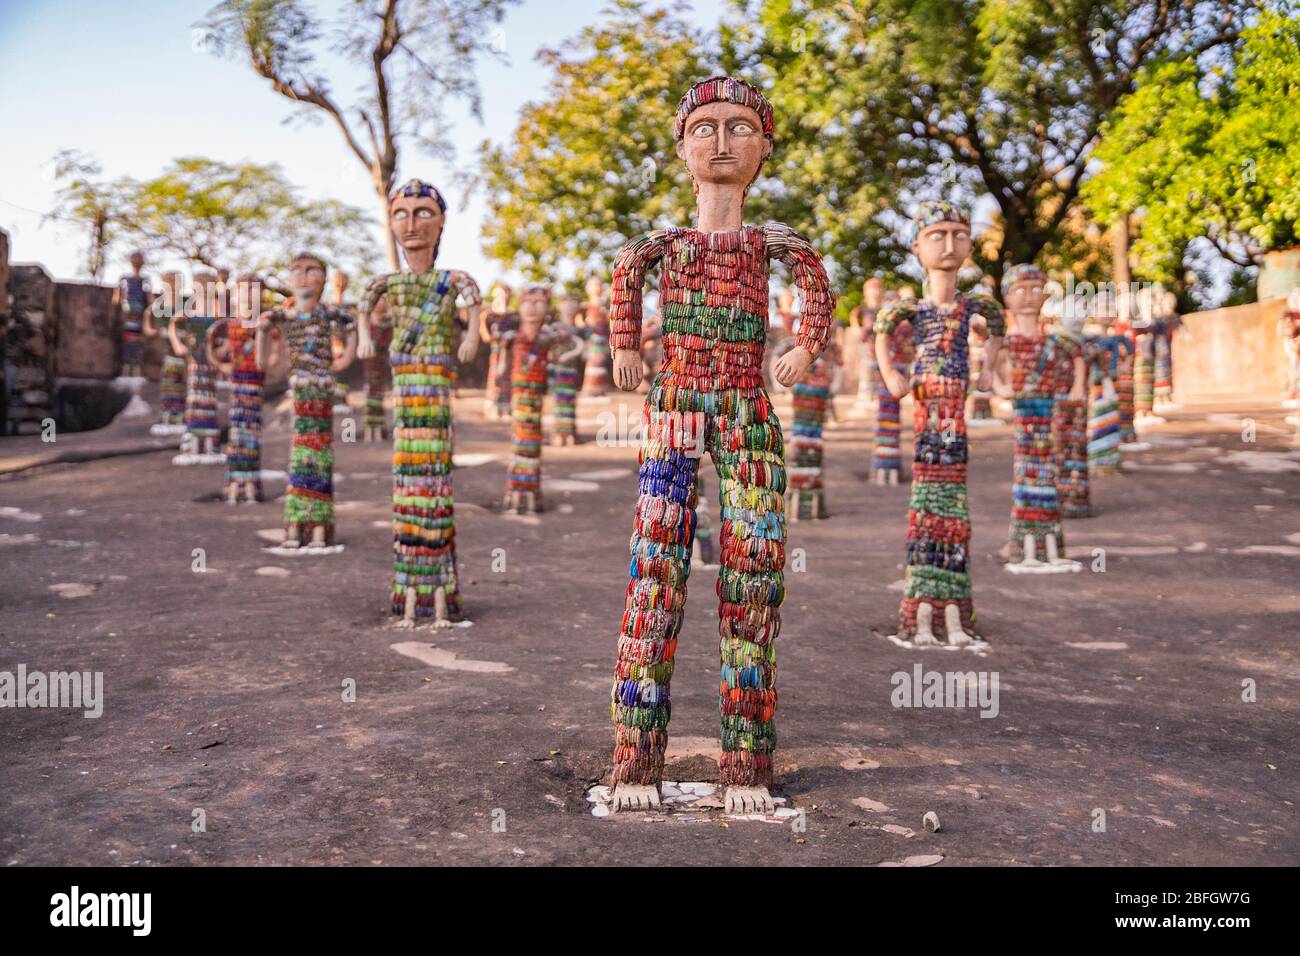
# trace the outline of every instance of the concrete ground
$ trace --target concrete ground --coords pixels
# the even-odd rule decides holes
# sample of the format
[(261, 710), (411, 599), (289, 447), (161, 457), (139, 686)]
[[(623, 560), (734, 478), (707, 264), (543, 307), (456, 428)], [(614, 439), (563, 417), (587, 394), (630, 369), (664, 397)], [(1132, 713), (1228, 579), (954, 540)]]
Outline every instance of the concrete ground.
[[(1094, 481), (1095, 517), (1067, 524), (1067, 545), (1086, 570), (1061, 576), (1011, 576), (999, 566), (1011, 499), (1011, 428), (973, 431), (974, 580), (980, 631), (993, 645), (986, 654), (909, 651), (889, 643), (900, 593), (907, 490), (865, 483), (871, 423), (850, 417), (827, 433), (829, 521), (793, 524), (782, 635), (777, 793), (801, 813), (778, 825), (704, 813), (596, 818), (583, 793), (610, 769), (609, 687), (626, 577), (637, 451), (593, 442), (598, 414), (618, 415), (620, 400), (583, 407), (585, 445), (545, 451), (548, 512), (534, 521), (499, 515), (509, 426), (483, 420), (476, 394), (458, 400), (458, 550), (469, 629), (399, 632), (389, 628), (388, 450), (382, 445), (337, 443), (339, 556), (291, 559), (264, 554), (258, 532), (279, 527), (283, 480), (267, 482), (276, 502), (231, 508), (217, 501), (221, 466), (174, 468), (168, 450), (27, 469), (0, 482), (0, 671), (103, 671), (103, 717), (58, 708), (0, 710), (0, 859), (6, 864), (881, 864), (1293, 864), (1300, 862), (1296, 753), (1300, 698), (1300, 456), (1275, 398), (1185, 408), (1145, 434), (1154, 447), (1128, 457), (1128, 473)], [(669, 780), (716, 780), (717, 658), (713, 571), (696, 570), (676, 667)], [(926, 670), (998, 674), (998, 716), (985, 720), (973, 709), (894, 708), (892, 674)], [(265, 468), (284, 469), (290, 433), (282, 411), (266, 427)], [(32, 452), (0, 440), (0, 460)], [(936, 834), (921, 826), (928, 810), (943, 823)]]

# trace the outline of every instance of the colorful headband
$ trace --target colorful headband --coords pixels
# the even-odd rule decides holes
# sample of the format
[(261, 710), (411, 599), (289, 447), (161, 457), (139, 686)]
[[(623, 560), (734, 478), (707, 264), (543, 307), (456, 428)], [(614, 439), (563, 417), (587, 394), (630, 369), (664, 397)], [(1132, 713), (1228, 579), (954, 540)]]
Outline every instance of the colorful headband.
[(969, 226), (970, 222), (969, 215), (960, 207), (954, 203), (944, 200), (929, 200), (921, 202), (913, 218), (913, 239), (925, 229), (941, 222), (954, 222)]
[(1014, 265), (1003, 274), (1001, 285), (1002, 293), (1004, 297), (1018, 281), (1037, 281), (1041, 283), (1046, 281), (1046, 275), (1034, 264), (1025, 263)]
[(552, 298), (552, 290), (550, 286), (541, 284), (532, 284), (523, 288), (520, 293), (520, 297), (531, 295), (544, 295), (548, 301)]
[(442, 212), (446, 212), (446, 203), (439, 191), (431, 184), (420, 179), (412, 178), (397, 188), (390, 198), (390, 203), (397, 198), (431, 198), (436, 202)]
[(713, 102), (727, 102), (751, 108), (758, 114), (764, 135), (771, 140), (773, 129), (773, 112), (772, 105), (758, 88), (741, 79), (725, 76), (714, 76), (693, 84), (679, 102), (675, 118), (675, 140), (680, 141), (684, 138), (686, 118), (697, 108)]

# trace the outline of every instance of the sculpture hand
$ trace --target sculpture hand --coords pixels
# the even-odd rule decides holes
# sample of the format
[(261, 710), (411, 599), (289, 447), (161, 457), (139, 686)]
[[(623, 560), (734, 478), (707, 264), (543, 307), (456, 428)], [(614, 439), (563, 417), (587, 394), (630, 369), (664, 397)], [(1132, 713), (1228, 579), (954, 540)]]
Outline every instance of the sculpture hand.
[(358, 358), (365, 359), (373, 358), (375, 354), (375, 350), (373, 342), (369, 336), (362, 335), (358, 343), (356, 353)]
[(993, 390), (993, 379), (991, 370), (987, 367), (982, 369), (976, 383), (976, 391), (989, 392)]
[(802, 346), (795, 346), (778, 360), (773, 369), (773, 375), (777, 382), (784, 386), (791, 387), (797, 382), (814, 360), (815, 356)]
[(467, 331), (462, 340), (458, 349), (458, 358), (461, 363), (468, 364), (473, 362), (477, 353), (479, 344), (479, 337)]
[(624, 391), (633, 391), (640, 385), (643, 375), (643, 366), (642, 357), (639, 350), (627, 348), (614, 351), (613, 378), (617, 387)]
[(908, 380), (889, 364), (879, 369), (884, 385), (893, 398), (902, 398), (908, 389)]

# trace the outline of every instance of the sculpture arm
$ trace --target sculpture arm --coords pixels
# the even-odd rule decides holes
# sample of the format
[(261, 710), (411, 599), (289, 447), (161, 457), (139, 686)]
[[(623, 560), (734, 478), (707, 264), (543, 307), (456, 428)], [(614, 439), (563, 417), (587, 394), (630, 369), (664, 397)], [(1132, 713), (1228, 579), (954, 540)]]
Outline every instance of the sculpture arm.
[[(230, 348), (230, 341), (228, 333), (228, 319), (222, 318), (213, 323), (209, 328), (206, 334), (206, 351), (213, 364), (218, 368), (223, 376), (228, 379), (232, 378), (234, 359), (233, 352)], [(225, 346), (224, 350), (218, 347), (219, 342)]]
[(790, 268), (799, 295), (801, 321), (796, 340), (797, 347), (808, 353), (810, 362), (822, 353), (830, 339), (836, 299), (820, 256), (805, 237), (781, 223), (768, 223), (764, 230), (764, 240), (769, 258), (777, 259)]
[(178, 315), (172, 318), (168, 326), (168, 336), (173, 350), (179, 357), (188, 358), (190, 354), (190, 351), (184, 340), (179, 328), (178, 323), (183, 321), (182, 316)]
[(265, 371), (269, 362), (270, 357), (268, 340), (272, 325), (283, 317), (282, 310), (274, 309), (263, 313), (258, 317), (255, 338), (255, 364), (259, 371)]
[(646, 271), (662, 258), (665, 246), (664, 232), (652, 232), (633, 240), (623, 247), (617, 257), (611, 283), (611, 301), (609, 346), (613, 359), (613, 378), (617, 387), (625, 391), (634, 390), (640, 384), (644, 372), (641, 353), (641, 332), (644, 288)]
[(371, 327), (372, 321), (382, 330), (387, 319), (386, 294), (389, 277), (385, 275), (376, 277), (369, 282), (358, 309), (357, 336), (357, 356), (367, 360), (375, 355), (374, 341)]
[(467, 311), (467, 326), (457, 353), (459, 361), (466, 364), (472, 363), (476, 357), (481, 337), (473, 332), (482, 326), (482, 301), (480, 289), (474, 279), (465, 272), (452, 272), (451, 280), (458, 292), (459, 299), (465, 303)]

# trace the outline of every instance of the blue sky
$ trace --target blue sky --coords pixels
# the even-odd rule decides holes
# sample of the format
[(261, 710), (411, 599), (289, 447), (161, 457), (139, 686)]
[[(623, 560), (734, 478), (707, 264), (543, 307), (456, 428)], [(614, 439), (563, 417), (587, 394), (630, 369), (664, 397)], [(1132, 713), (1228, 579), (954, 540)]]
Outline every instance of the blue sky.
[[(56, 277), (79, 277), (83, 238), (73, 225), (41, 222), (41, 215), (54, 204), (50, 157), (63, 148), (77, 148), (98, 158), (106, 176), (153, 176), (176, 156), (200, 156), (226, 161), (278, 162), (306, 195), (343, 200), (376, 214), (374, 196), (362, 167), (348, 151), (336, 129), (321, 123), (284, 123), (296, 110), (243, 62), (196, 51), (192, 30), (215, 0), (0, 0), (0, 225), (10, 233), (14, 262), (42, 262)], [(521, 106), (542, 92), (550, 73), (534, 60), (537, 49), (557, 46), (599, 18), (606, 0), (529, 0), (509, 12), (503, 24), (507, 63), (487, 62), (478, 71), (483, 94), (483, 125), (456, 113), (457, 164), (468, 168), (482, 139), (508, 140)], [(452, 207), (439, 261), (471, 272), (485, 286), (502, 271), (481, 254), (478, 234), (485, 210), (480, 196), (463, 212), (451, 186), (453, 168), (407, 148), (401, 155), (399, 177), (420, 176), (443, 186)], [(716, 24), (725, 0), (694, 0), (691, 16), (702, 24)], [(334, 84), (339, 94), (350, 92), (354, 84), (341, 75)], [(110, 262), (109, 278), (121, 272), (124, 261)], [(150, 263), (152, 273), (181, 262)], [(325, 1), (320, 9), (331, 13), (336, 4)]]

